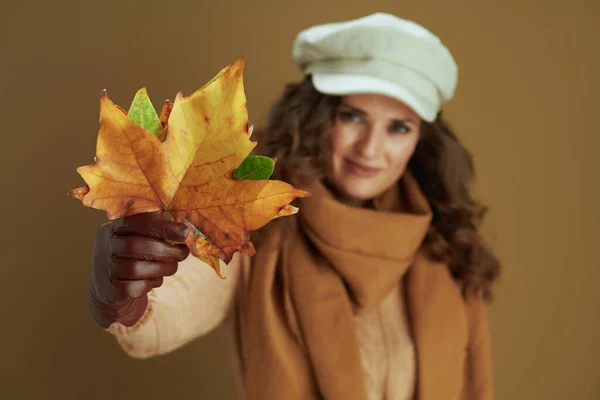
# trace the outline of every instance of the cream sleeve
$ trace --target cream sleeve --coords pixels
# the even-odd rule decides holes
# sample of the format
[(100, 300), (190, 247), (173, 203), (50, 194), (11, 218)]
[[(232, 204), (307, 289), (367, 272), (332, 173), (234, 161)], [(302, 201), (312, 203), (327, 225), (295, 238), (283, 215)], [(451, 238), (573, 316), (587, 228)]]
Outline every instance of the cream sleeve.
[(148, 306), (144, 315), (135, 325), (128, 327), (116, 322), (107, 329), (116, 339), (125, 352), (135, 358), (145, 358), (173, 351), (216, 328), (224, 319), (231, 308), (236, 286), (239, 280), (242, 254), (236, 253), (228, 266), (221, 262), (221, 270), (226, 279), (222, 281), (209, 266), (191, 255), (185, 260), (179, 263), (179, 268), (175, 275), (164, 278), (163, 285), (148, 292)]

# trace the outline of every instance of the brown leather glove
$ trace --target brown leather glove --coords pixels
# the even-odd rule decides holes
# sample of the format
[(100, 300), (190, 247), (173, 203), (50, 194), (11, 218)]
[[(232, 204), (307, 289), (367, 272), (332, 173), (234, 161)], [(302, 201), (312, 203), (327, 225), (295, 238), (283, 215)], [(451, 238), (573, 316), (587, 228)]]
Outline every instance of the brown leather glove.
[(189, 250), (185, 244), (174, 244), (169, 241), (184, 242), (189, 228), (184, 224), (173, 222), (155, 213), (143, 213), (115, 220), (100, 227), (95, 235), (92, 264), (89, 271), (87, 287), (87, 298), (91, 313), (94, 318), (101, 327), (107, 328), (114, 322), (119, 322), (127, 326), (132, 326), (139, 320), (146, 310), (148, 302), (147, 293), (152, 289), (162, 285), (163, 277), (173, 275), (177, 270), (178, 262), (187, 258)]

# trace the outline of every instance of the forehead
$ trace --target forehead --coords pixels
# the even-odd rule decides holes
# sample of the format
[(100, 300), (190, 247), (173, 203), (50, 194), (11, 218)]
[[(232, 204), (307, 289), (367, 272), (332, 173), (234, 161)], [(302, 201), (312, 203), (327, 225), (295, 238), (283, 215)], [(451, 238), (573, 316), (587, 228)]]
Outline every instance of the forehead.
[(396, 99), (387, 96), (376, 94), (354, 94), (342, 96), (341, 104), (355, 108), (357, 108), (366, 113), (372, 115), (395, 115), (398, 117), (412, 117), (418, 120), (419, 119), (416, 113), (408, 106), (404, 103)]

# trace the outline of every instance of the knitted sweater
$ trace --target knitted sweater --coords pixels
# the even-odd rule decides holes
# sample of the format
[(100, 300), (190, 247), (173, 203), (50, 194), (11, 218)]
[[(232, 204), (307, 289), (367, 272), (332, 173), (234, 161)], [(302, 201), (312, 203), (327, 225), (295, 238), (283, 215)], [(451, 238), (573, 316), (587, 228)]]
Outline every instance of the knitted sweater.
[[(166, 277), (162, 286), (153, 290), (148, 294), (149, 304), (145, 314), (136, 325), (129, 328), (115, 322), (108, 329), (127, 353), (134, 358), (145, 358), (170, 352), (209, 332), (223, 322), (230, 328), (229, 319), (236, 297), (236, 287), (247, 282), (250, 259), (237, 253), (229, 266), (221, 265), (227, 278), (220, 280), (209, 267), (192, 256), (180, 263), (179, 270), (174, 276)], [(384, 298), (379, 306), (368, 313), (355, 318), (360, 343), (366, 383), (370, 400), (397, 399), (409, 399), (413, 398), (415, 379), (415, 351), (409, 332), (402, 288), (400, 284)], [(244, 398), (239, 380), (240, 372), (236, 354), (232, 349), (234, 373), (238, 386), (239, 398)]]

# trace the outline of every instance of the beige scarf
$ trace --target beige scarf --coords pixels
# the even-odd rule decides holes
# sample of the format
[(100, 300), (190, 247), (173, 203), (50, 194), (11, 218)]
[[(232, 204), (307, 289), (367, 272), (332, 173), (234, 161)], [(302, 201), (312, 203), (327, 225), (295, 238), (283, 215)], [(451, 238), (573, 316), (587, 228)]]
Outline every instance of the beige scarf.
[[(356, 208), (339, 203), (319, 181), (303, 186), (313, 195), (300, 201), (298, 215), (274, 221), (267, 227), (266, 240), (253, 258), (248, 285), (242, 291), (238, 307), (237, 340), (241, 357), (244, 387), (248, 400), (300, 400), (315, 399), (338, 400), (366, 400), (367, 396), (354, 315), (375, 307), (390, 290), (401, 281), (409, 268), (421, 262), (430, 266), (418, 252), (431, 220), (431, 211), (414, 178), (407, 172), (399, 184), (373, 201), (374, 209)], [(412, 296), (417, 301), (409, 304), (409, 312), (423, 306), (419, 303), (420, 293)], [(432, 319), (416, 315), (416, 330)], [(463, 360), (452, 354), (453, 368), (457, 368)], [(433, 304), (434, 313), (445, 308)], [(429, 339), (416, 338), (417, 346)], [(407, 205), (399, 212), (400, 199)], [(447, 267), (440, 273), (447, 277)], [(459, 378), (462, 370), (451, 376)]]

